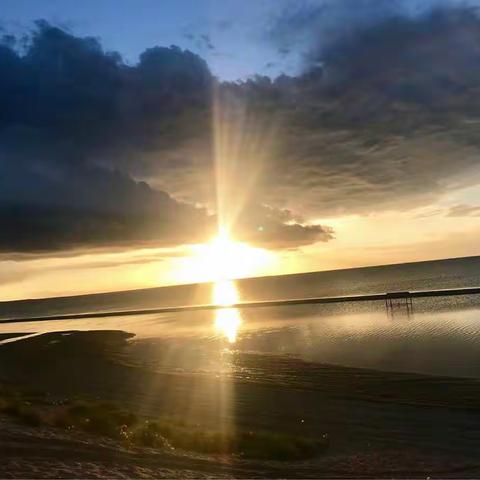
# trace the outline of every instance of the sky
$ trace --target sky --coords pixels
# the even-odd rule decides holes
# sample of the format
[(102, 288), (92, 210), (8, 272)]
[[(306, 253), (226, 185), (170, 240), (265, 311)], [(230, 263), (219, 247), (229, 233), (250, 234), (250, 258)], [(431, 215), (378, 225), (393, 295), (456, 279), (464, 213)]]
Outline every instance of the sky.
[(100, 38), (105, 49), (119, 51), (128, 63), (135, 63), (145, 48), (157, 45), (167, 46), (174, 45), (194, 51), (207, 60), (214, 74), (225, 80), (235, 81), (253, 75), (276, 75), (298, 69), (299, 59), (279, 59), (275, 46), (265, 41), (268, 29), (279, 11), (293, 3), (283, 0), (258, 0), (249, 0), (242, 2), (235, 0), (187, 0), (183, 1), (169, 0), (111, 0), (78, 2), (73, 0), (62, 0), (39, 2), (35, 0), (2, 0), (2, 23), (8, 31), (28, 32), (33, 22), (41, 18), (63, 27), (81, 36), (91, 36)]
[(480, 123), (480, 17), (475, 2), (402, 0), (214, 1), (51, 1), (1, 0), (0, 38), (0, 299), (13, 299), (109, 291), (211, 280), (221, 274), (238, 277), (345, 268), (477, 255), (480, 230), (480, 176), (478, 130)]

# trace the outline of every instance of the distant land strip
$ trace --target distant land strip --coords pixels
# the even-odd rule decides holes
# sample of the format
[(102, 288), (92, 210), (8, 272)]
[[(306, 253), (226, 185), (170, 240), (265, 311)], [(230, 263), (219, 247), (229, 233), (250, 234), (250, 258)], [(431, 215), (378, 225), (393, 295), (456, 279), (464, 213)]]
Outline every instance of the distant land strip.
[(432, 290), (395, 292), (361, 295), (356, 295), (291, 299), (243, 302), (227, 305), (208, 304), (165, 307), (117, 311), (107, 311), (72, 314), (63, 314), (44, 316), (16, 318), (4, 319), (0, 320), (0, 324), (7, 323), (33, 322), (78, 319), (97, 318), (120, 316), (146, 315), (152, 314), (214, 310), (229, 308), (242, 309), (302, 305), (343, 303), (347, 302), (384, 301), (395, 299), (407, 299), (467, 295), (480, 294), (480, 287), (470, 287), (466, 288)]

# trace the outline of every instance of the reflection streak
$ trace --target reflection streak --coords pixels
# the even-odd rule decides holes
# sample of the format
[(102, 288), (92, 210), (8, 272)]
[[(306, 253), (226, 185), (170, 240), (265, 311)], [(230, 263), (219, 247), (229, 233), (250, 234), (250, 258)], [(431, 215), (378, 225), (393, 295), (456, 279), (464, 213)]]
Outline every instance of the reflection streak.
[[(225, 336), (230, 343), (235, 343), (237, 336), (238, 330), (242, 322), (240, 312), (235, 308), (223, 308), (215, 312), (215, 326), (216, 330)], [(213, 302), (218, 305), (228, 307), (236, 303), (239, 301), (237, 288), (232, 280), (221, 280), (214, 283), (213, 296)]]

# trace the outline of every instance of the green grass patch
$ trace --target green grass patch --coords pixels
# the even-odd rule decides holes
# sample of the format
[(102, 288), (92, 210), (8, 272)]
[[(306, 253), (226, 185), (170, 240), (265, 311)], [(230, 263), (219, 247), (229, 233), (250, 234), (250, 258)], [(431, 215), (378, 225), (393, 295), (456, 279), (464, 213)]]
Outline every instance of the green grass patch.
[(328, 449), (328, 441), (326, 436), (318, 440), (284, 434), (258, 431), (243, 431), (225, 432), (209, 430), (199, 425), (182, 425), (166, 420), (147, 421), (137, 427), (132, 433), (134, 443), (153, 447), (160, 439), (164, 438), (175, 448), (209, 454), (239, 455), (245, 458), (279, 460), (298, 460), (310, 458)]
[(103, 435), (113, 438), (122, 438), (125, 431), (133, 427), (137, 422), (137, 418), (135, 414), (124, 410), (113, 404), (109, 403), (99, 403), (92, 404), (79, 402), (58, 410), (53, 417), (53, 425), (69, 429), (77, 429), (99, 435)]
[(82, 431), (119, 440), (131, 446), (143, 446), (155, 448), (168, 447), (208, 454), (235, 455), (251, 459), (274, 460), (299, 460), (313, 457), (328, 449), (328, 438), (313, 439), (269, 432), (236, 430), (228, 432), (211, 430), (199, 425), (193, 425), (171, 419), (147, 420), (139, 420), (135, 414), (112, 403), (103, 403), (73, 402), (66, 405), (38, 408), (18, 398), (11, 398), (7, 400), (0, 399), (0, 408), (2, 412), (15, 418), (27, 425), (34, 427), (44, 425), (70, 430)]

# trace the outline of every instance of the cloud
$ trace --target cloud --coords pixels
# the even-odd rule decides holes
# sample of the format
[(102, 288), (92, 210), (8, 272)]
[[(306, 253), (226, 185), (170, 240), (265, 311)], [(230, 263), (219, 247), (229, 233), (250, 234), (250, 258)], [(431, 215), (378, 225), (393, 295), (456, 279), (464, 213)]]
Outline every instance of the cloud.
[(461, 204), (450, 207), (446, 216), (451, 217), (480, 217), (480, 206), (474, 205)]
[(41, 173), (9, 168), (2, 176), (0, 183), (0, 217), (2, 224), (0, 235), (0, 251), (37, 252), (92, 246), (171, 245), (205, 240), (213, 231), (214, 219), (203, 210), (177, 201), (164, 192), (154, 191), (144, 183), (135, 181), (121, 173), (98, 168), (74, 167), (67, 172), (58, 170), (45, 177)]
[(413, 1), (405, 0), (326, 0), (318, 2), (306, 1), (290, 2), (274, 16), (270, 25), (266, 32), (266, 36), (277, 48), (280, 54), (285, 55), (302, 50), (307, 50), (314, 44), (320, 44), (324, 46), (334, 43), (340, 38), (359, 28), (367, 28), (389, 17), (400, 14), (406, 14)]
[[(0, 252), (51, 252), (76, 248), (156, 245), (161, 246), (205, 241), (215, 233), (215, 215), (188, 202), (183, 202), (137, 178), (136, 173), (154, 170), (161, 174), (163, 161), (167, 167), (171, 159), (161, 153), (180, 149), (184, 142), (201, 137), (209, 147), (212, 85), (214, 81), (205, 62), (195, 54), (175, 47), (154, 47), (143, 52), (137, 65), (127, 66), (118, 54), (104, 51), (97, 39), (76, 37), (44, 22), (39, 22), (26, 47), (16, 46), (14, 37), (6, 37), (0, 47), (0, 223)], [(291, 226), (276, 225), (280, 234)], [(182, 170), (182, 161), (177, 161), (172, 168)], [(143, 158), (149, 158), (150, 165), (142, 165)], [(300, 232), (308, 229), (298, 225)]]
[[(0, 47), (0, 165), (0, 210), (7, 233), (0, 234), (2, 250), (55, 249), (112, 244), (157, 242), (161, 245), (207, 237), (214, 227), (216, 135), (213, 106), (222, 101), (226, 92), (241, 102), (248, 113), (235, 126), (246, 131), (235, 136), (230, 149), (237, 151), (235, 173), (230, 183), (239, 200), (237, 234), (247, 240), (275, 248), (330, 240), (334, 234), (316, 220), (337, 215), (408, 209), (433, 203), (446, 192), (480, 183), (478, 127), (480, 120), (480, 19), (474, 7), (454, 2), (424, 2), (419, 10), (413, 1), (345, 0), (333, 2), (305, 3), (281, 14), (268, 33), (279, 49), (304, 52), (304, 71), (296, 77), (256, 77), (243, 82), (223, 83), (213, 77), (204, 59), (177, 47), (154, 47), (143, 52), (137, 65), (126, 65), (118, 54), (104, 51), (96, 39), (77, 37), (41, 22), (26, 46), (16, 45), (10, 36)], [(247, 177), (257, 158), (261, 171), (251, 187)], [(287, 220), (279, 211), (301, 212)], [(243, 190), (248, 190), (248, 199), (243, 199)], [(274, 123), (274, 136), (268, 129)]]
[(305, 245), (321, 242), (327, 242), (334, 239), (334, 232), (330, 227), (318, 224), (311, 224), (305, 223), (304, 219), (297, 217), (291, 211), (273, 208), (265, 205), (260, 206), (256, 205), (246, 209), (237, 221), (235, 225), (238, 230), (234, 236), (238, 239), (269, 248), (295, 248)]
[(183, 242), (205, 236), (209, 220), (205, 211), (177, 201), (164, 192), (157, 191), (121, 172), (106, 159), (120, 157), (124, 153), (150, 148), (155, 144), (155, 133), (167, 132), (171, 121), (200, 97), (205, 104), (210, 78), (208, 69), (202, 60), (190, 53), (174, 48), (145, 50), (136, 68), (127, 67), (117, 54), (104, 52), (98, 42), (91, 38), (80, 39), (40, 21), (25, 51), (17, 50), (11, 37), (0, 48), (0, 102), (3, 108), (0, 117), (0, 221), (0, 251), (45, 251), (92, 245), (110, 245), (154, 242), (164, 244)]
[(271, 165), (269, 182), (263, 186), (267, 203), (300, 211), (313, 218), (331, 216), (341, 213), (363, 213), (382, 210), (401, 210), (431, 203), (444, 193), (453, 189), (478, 183), (480, 175), (478, 167), (479, 149), (477, 130), (480, 119), (480, 103), (478, 93), (480, 85), (480, 19), (476, 9), (463, 3), (430, 2), (419, 11), (412, 2), (356, 1), (344, 0), (336, 2), (308, 3), (280, 16), (270, 33), (281, 47), (283, 40), (291, 41), (304, 32), (305, 72), (296, 77), (281, 76), (266, 89), (265, 84), (244, 85), (260, 109), (280, 119), (284, 129), (279, 134), (276, 156)]
[(202, 40), (205, 47), (210, 50), (214, 50), (215, 48), (211, 40), (210, 35), (206, 34), (201, 34), (200, 37), (201, 41)]
[(216, 50), (211, 38), (209, 34), (205, 33), (194, 33), (188, 32), (183, 34), (183, 37), (196, 47), (200, 52), (205, 51), (212, 51)]

